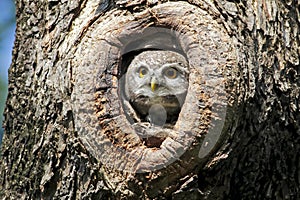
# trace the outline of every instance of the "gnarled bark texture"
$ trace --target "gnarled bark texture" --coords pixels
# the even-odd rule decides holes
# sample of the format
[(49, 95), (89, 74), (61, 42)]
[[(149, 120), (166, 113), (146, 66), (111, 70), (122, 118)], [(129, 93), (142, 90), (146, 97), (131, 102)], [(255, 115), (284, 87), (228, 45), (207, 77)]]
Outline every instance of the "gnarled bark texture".
[[(285, 0), (230, 1), (222, 0), (169, 1), (159, 0), (114, 0), (30, 1), (20, 0), (16, 2), (17, 14), (17, 27), (12, 66), (9, 71), (9, 90), (5, 113), (5, 132), (1, 151), (0, 178), (0, 196), (4, 199), (194, 199), (300, 199), (300, 104), (299, 100), (300, 92), (300, 6), (299, 1)], [(190, 66), (189, 91), (176, 124), (172, 130), (163, 129), (172, 135), (155, 148), (145, 145), (135, 133), (135, 125), (126, 118), (126, 102), (122, 102), (120, 92), (122, 80), (124, 59), (131, 56), (130, 51), (134, 52), (149, 48), (161, 47), (182, 52), (188, 59)], [(222, 129), (212, 128), (217, 135), (209, 135), (209, 125), (213, 120), (216, 126), (223, 120)], [(222, 110), (225, 106), (219, 102), (226, 102), (226, 110)], [(226, 117), (220, 114), (220, 110), (226, 113)], [(203, 146), (209, 150), (203, 152)]]

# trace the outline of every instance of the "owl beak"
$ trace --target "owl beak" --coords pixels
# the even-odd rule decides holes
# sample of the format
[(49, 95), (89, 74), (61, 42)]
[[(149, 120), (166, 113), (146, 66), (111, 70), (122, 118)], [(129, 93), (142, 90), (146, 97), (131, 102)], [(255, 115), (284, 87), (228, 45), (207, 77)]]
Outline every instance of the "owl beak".
[(151, 80), (151, 90), (154, 92), (157, 87), (158, 84), (157, 83), (156, 79), (153, 77)]

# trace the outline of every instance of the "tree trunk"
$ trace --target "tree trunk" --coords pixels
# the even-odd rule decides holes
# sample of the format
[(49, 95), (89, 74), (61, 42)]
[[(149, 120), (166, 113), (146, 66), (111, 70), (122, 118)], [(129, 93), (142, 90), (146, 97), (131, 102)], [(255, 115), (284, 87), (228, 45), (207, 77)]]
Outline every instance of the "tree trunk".
[[(300, 75), (299, 59), (300, 55), (300, 1), (268, 0), (246, 1), (205, 0), (201, 1), (106, 0), (94, 1), (81, 0), (65, 1), (29, 1), (21, 0), (16, 2), (17, 16), (17, 27), (12, 66), (9, 71), (9, 90), (5, 113), (5, 132), (2, 145), (0, 175), (1, 179), (0, 196), (5, 199), (300, 199), (300, 194), (300, 108)], [(189, 86), (187, 96), (174, 126), (144, 128), (123, 95), (125, 69), (136, 54), (146, 49), (159, 49), (176, 51), (184, 55), (189, 63)], [(138, 132), (160, 134), (159, 140), (139, 137)]]

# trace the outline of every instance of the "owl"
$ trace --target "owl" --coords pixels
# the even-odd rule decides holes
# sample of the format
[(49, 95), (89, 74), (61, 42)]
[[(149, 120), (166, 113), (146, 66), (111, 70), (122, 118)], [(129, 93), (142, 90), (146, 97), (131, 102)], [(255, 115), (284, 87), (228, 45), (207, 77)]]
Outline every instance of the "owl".
[(129, 65), (125, 77), (125, 96), (138, 115), (143, 120), (141, 121), (149, 122), (154, 125), (162, 126), (167, 123), (172, 124), (177, 120), (181, 107), (184, 102), (188, 88), (188, 63), (185, 57), (177, 52), (164, 50), (147, 50), (135, 56)]

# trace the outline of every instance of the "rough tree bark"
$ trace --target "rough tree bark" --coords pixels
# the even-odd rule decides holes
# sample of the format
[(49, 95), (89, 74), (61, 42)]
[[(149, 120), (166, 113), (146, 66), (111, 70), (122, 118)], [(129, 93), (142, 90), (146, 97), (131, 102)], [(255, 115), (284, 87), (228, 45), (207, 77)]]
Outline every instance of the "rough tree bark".
[[(300, 194), (300, 107), (299, 99), (300, 73), (299, 61), (300, 55), (300, 2), (295, 0), (264, 0), (248, 1), (204, 0), (192, 1), (136, 0), (116, 0), (30, 1), (20, 0), (16, 2), (17, 16), (17, 27), (12, 66), (9, 71), (9, 90), (5, 113), (5, 133), (1, 150), (0, 185), (0, 196), (4, 199), (197, 199), (300, 199)], [(190, 64), (189, 93), (173, 131), (175, 136), (166, 138), (160, 146), (154, 148), (143, 144), (134, 132), (133, 126), (125, 117), (120, 95), (124, 61), (130, 52), (160, 46), (183, 51)], [(223, 96), (220, 85), (211, 80), (220, 80), (224, 83), (226, 94), (226, 118), (217, 113), (210, 101), (214, 89), (217, 97)], [(209, 137), (209, 124), (215, 118), (225, 122), (215, 139)], [(201, 149), (206, 143), (209, 147), (205, 154)], [(205, 89), (203, 85), (211, 86)]]

